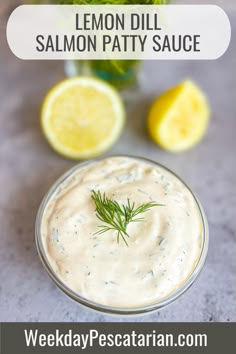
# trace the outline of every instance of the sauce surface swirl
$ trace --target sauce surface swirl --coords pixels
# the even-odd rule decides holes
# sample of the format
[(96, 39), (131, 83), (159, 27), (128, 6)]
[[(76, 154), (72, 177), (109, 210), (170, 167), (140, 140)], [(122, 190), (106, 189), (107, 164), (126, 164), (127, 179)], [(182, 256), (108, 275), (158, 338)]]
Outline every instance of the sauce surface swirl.
[[(203, 229), (202, 220), (198, 206), (193, 196), (187, 187), (176, 176), (159, 166), (139, 159), (126, 157), (112, 157), (88, 164), (75, 170), (57, 189), (48, 202), (43, 215), (41, 227), (42, 240), (45, 253), (49, 263), (59, 279), (70, 289), (89, 300), (104, 305), (116, 307), (139, 307), (155, 303), (165, 298), (179, 288), (191, 275), (199, 259), (202, 247)], [(152, 201), (165, 205), (161, 207), (154, 207), (144, 214), (144, 221), (135, 223), (130, 223), (127, 230), (130, 236), (128, 240), (129, 248), (121, 241), (117, 244), (116, 233), (112, 230), (98, 236), (96, 233), (101, 222), (96, 216), (94, 203), (91, 198), (91, 190), (99, 190), (111, 198), (122, 204), (126, 204), (128, 198), (137, 205)]]

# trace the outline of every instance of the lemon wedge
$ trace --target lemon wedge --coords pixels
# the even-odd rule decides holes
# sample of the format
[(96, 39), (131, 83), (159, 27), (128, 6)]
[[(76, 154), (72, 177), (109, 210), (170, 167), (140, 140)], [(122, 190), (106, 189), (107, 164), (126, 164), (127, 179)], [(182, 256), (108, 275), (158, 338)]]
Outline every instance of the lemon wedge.
[(169, 90), (156, 99), (153, 103), (150, 110), (147, 123), (149, 133), (153, 140), (165, 149), (174, 152), (178, 152), (186, 150), (198, 143), (206, 132), (210, 114), (210, 111), (206, 96), (198, 86), (193, 82), (188, 80), (183, 82), (175, 87)]
[(97, 156), (105, 151), (114, 144), (120, 135), (125, 121), (125, 111), (123, 103), (118, 93), (112, 86), (98, 79), (87, 77), (75, 77), (63, 81), (50, 90), (43, 103), (41, 117), (41, 125), (45, 136), (52, 148), (62, 155), (69, 158), (76, 159), (88, 159)]

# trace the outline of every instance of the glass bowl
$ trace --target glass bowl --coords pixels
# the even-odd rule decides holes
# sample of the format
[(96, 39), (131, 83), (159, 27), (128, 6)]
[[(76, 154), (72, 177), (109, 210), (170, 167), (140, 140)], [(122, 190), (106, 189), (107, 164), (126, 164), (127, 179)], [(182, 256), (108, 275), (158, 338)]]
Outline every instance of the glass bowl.
[(48, 203), (61, 184), (69, 177), (79, 169), (87, 165), (92, 164), (95, 162), (103, 160), (103, 158), (88, 161), (78, 164), (62, 175), (52, 186), (44, 198), (39, 208), (36, 219), (35, 233), (37, 250), (42, 263), (48, 274), (55, 284), (66, 294), (79, 303), (91, 309), (104, 313), (114, 315), (135, 315), (147, 313), (156, 310), (160, 309), (176, 300), (181, 295), (193, 284), (203, 267), (207, 255), (209, 240), (209, 233), (207, 219), (203, 209), (198, 199), (188, 186), (175, 174), (170, 170), (157, 162), (144, 158), (134, 156), (122, 155), (113, 156), (108, 157), (124, 157), (131, 158), (145, 162), (155, 166), (160, 167), (170, 173), (181, 182), (191, 193), (197, 205), (202, 223), (202, 246), (199, 258), (191, 274), (183, 284), (168, 296), (154, 303), (139, 307), (131, 307), (127, 308), (107, 306), (97, 303), (85, 298), (68, 287), (61, 281), (52, 268), (47, 258), (42, 241), (41, 226), (42, 221), (45, 210), (47, 207)]

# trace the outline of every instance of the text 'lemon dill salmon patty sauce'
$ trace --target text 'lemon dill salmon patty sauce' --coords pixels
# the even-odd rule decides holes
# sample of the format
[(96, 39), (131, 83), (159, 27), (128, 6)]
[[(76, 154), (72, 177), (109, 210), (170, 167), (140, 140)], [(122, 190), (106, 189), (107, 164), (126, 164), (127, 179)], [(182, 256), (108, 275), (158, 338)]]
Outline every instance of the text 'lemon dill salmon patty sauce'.
[[(40, 228), (41, 246), (47, 262), (55, 276), (69, 289), (83, 298), (103, 306), (110, 306), (116, 308), (135, 308), (148, 306), (163, 300), (180, 289), (192, 275), (200, 259), (203, 247), (204, 237), (204, 227), (201, 211), (196, 199), (184, 183), (168, 170), (147, 160), (131, 157), (117, 156), (91, 162), (76, 168), (57, 186), (47, 200), (44, 206), (40, 221)], [(102, 223), (96, 214), (94, 201), (91, 196), (93, 191), (99, 191), (121, 205), (126, 205), (128, 199), (137, 206), (152, 202), (163, 205), (152, 208), (143, 214), (141, 222), (133, 222), (127, 225), (128, 241), (128, 246), (121, 240), (118, 244), (115, 230), (109, 230), (101, 234), (97, 234)]]

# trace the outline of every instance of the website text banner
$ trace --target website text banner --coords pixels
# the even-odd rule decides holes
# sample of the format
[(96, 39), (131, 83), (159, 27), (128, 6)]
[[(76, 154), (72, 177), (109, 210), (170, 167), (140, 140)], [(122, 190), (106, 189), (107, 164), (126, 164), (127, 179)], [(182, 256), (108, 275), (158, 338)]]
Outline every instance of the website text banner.
[(227, 14), (220, 7), (213, 5), (107, 5), (23, 5), (16, 8), (10, 16), (7, 27), (7, 39), (12, 52), (21, 59), (42, 60), (57, 59), (114, 60), (159, 60), (212, 60), (221, 57), (226, 51), (230, 43), (231, 27)]
[(76, 353), (104, 353), (106, 349), (109, 354), (116, 353), (128, 354), (137, 353), (157, 353), (207, 353), (214, 352), (215, 354), (227, 352), (227, 354), (235, 353), (235, 339), (236, 323), (76, 323), (36, 323), (6, 323), (1, 325), (1, 348), (0, 352), (3, 354), (28, 353), (46, 354), (67, 353), (71, 354)]

